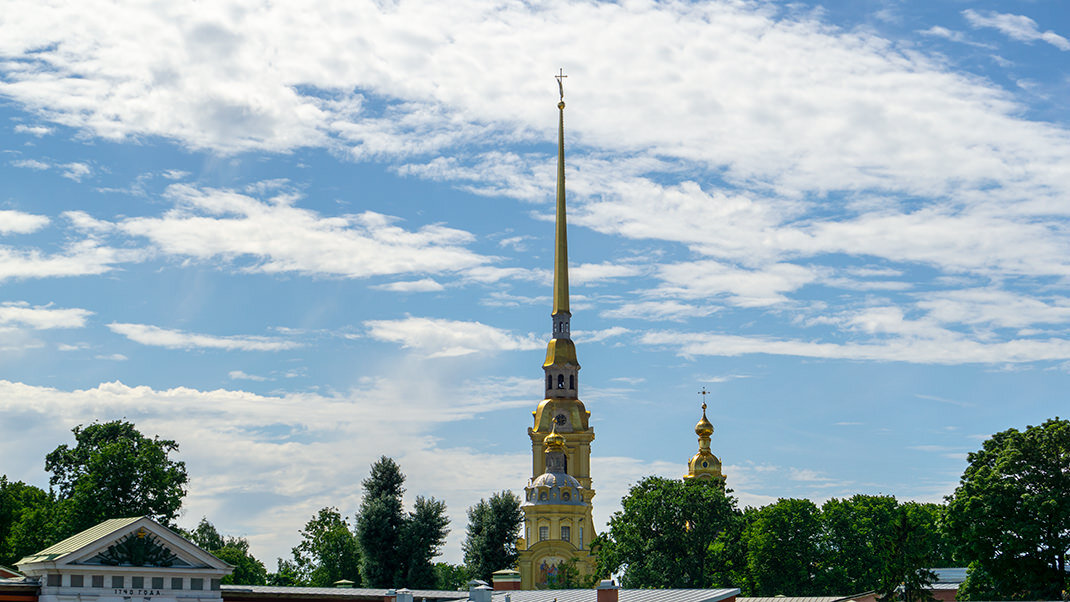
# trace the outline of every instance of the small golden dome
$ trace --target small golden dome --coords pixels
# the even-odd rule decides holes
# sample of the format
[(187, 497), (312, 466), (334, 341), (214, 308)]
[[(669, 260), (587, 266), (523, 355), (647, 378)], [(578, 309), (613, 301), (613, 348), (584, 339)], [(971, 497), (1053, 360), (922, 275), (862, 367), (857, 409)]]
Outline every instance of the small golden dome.
[(708, 420), (706, 416), (706, 410), (707, 406), (704, 402), (702, 405), (703, 413), (701, 420), (696, 424), (695, 431), (699, 437), (708, 437), (712, 435), (714, 431), (713, 425)]
[(556, 432), (556, 423), (552, 427), (551, 431), (544, 439), (544, 445), (547, 452), (564, 451), (565, 438)]

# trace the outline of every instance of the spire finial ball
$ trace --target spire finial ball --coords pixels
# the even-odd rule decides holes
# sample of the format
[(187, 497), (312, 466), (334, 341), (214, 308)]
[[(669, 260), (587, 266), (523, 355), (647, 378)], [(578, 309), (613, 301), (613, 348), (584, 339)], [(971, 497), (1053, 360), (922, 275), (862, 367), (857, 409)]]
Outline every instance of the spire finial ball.
[(562, 101), (560, 101), (557, 106), (558, 106), (559, 109), (563, 110), (565, 107), (565, 103)]

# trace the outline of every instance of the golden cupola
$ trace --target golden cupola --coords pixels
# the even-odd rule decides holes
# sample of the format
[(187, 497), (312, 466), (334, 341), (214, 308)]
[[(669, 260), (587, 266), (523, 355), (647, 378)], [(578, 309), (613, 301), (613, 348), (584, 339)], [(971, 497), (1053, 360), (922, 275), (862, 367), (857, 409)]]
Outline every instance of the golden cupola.
[(707, 405), (703, 401), (702, 408), (702, 416), (694, 428), (699, 440), (699, 450), (691, 459), (688, 464), (688, 473), (683, 477), (686, 479), (713, 480), (723, 483), (726, 477), (722, 472), (721, 461), (711, 452), (711, 437), (715, 429), (706, 416)]

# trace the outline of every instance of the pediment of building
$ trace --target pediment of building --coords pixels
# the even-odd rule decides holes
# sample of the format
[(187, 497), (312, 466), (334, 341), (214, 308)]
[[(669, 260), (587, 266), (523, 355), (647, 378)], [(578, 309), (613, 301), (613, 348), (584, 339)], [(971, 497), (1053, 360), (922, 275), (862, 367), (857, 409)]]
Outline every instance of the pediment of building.
[(21, 561), (19, 565), (24, 571), (33, 567), (47, 565), (55, 569), (85, 567), (116, 568), (129, 567), (188, 570), (205, 569), (213, 572), (222, 571), (230, 572), (231, 566), (200, 548), (185, 538), (148, 517), (140, 517), (133, 519), (118, 519), (100, 524)]

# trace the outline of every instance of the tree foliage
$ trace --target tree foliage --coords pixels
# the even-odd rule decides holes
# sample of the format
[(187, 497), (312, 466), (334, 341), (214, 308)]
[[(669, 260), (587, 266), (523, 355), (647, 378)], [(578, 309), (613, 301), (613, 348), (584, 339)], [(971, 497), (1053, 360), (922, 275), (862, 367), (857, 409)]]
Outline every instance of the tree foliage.
[(11, 565), (27, 555), (42, 549), (58, 540), (55, 516), (56, 506), (54, 497), (40, 488), (19, 481), (11, 482), (4, 474), (0, 479), (0, 565)]
[(884, 551), (879, 583), (876, 589), (880, 602), (934, 602), (931, 587), (937, 575), (926, 567), (932, 566), (931, 526), (922, 505), (911, 502), (897, 507), (891, 522), (891, 533)]
[(384, 455), (371, 468), (369, 477), (363, 481), (364, 495), (356, 520), (356, 535), (362, 554), (360, 571), (365, 587), (432, 587), (435, 582), (435, 572), (431, 561), (438, 554), (448, 532), (448, 520), (444, 502), (429, 498), (418, 497), (411, 513), (405, 514), (403, 510), (404, 476), (396, 462)]
[(292, 550), (294, 561), (293, 566), (297, 581), (301, 584), (315, 587), (329, 587), (339, 580), (349, 580), (360, 586), (361, 582), (361, 556), (359, 544), (348, 523), (337, 508), (327, 507), (320, 510), (313, 518), (308, 521), (300, 533), (303, 540)]
[(434, 571), (436, 579), (436, 584), (434, 589), (447, 591), (460, 590), (465, 590), (469, 581), (473, 578), (465, 565), (456, 565), (444, 562), (439, 562), (434, 564)]
[(172, 524), (180, 509), (188, 480), (184, 462), (172, 460), (168, 454), (178, 451), (178, 444), (171, 440), (144, 437), (131, 422), (113, 421), (73, 427), (76, 446), (61, 445), (46, 456), (45, 469), (52, 473), (49, 484), (55, 488), (62, 505), (63, 537), (70, 535), (112, 518), (148, 515), (166, 525)]
[(1011, 600), (1060, 599), (1067, 590), (1067, 556), (1070, 551), (1070, 421), (1055, 418), (1021, 432), (1013, 428), (996, 434), (984, 442), (982, 449), (968, 455), (969, 464), (949, 502), (947, 522), (962, 555), (970, 564), (971, 571), (959, 594), (968, 599), (1000, 599)]
[(490, 583), (494, 571), (515, 567), (518, 557), (516, 541), (523, 522), (523, 516), (520, 499), (510, 491), (502, 491), (491, 496), (489, 500), (482, 499), (467, 511), (468, 523), (466, 538), (463, 544), (465, 564), (469, 572), (473, 577)]
[(726, 547), (721, 539), (739, 517), (734, 501), (718, 483), (687, 482), (656, 477), (648, 477), (632, 487), (621, 503), (622, 509), (611, 516), (608, 530), (591, 543), (599, 558), (599, 574), (606, 575), (622, 571), (621, 585), (628, 588), (698, 588), (719, 585), (724, 565), (722, 556)]
[(411, 589), (430, 589), (435, 586), (436, 578), (432, 561), (439, 553), (449, 531), (449, 523), (445, 503), (434, 498), (426, 498), (417, 496), (413, 510), (408, 514), (402, 528), (401, 547), (398, 582)]
[(822, 563), (820, 542), (821, 530), (819, 510), (811, 501), (803, 499), (781, 499), (760, 509), (746, 530), (748, 571), (756, 596), (811, 596), (824, 594), (819, 583), (819, 570)]
[(225, 584), (246, 585), (267, 585), (267, 571), (263, 563), (257, 559), (250, 553), (248, 541), (244, 538), (221, 535), (216, 528), (206, 517), (204, 516), (193, 530), (184, 532), (185, 537), (205, 550), (235, 567), (232, 573), (222, 578), (221, 582)]

